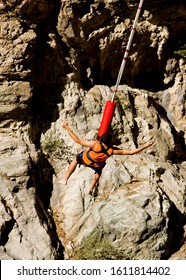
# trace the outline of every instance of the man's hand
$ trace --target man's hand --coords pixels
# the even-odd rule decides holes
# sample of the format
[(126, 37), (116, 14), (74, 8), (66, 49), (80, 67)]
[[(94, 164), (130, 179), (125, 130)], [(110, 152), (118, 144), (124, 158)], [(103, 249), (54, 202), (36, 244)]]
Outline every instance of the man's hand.
[(67, 122), (63, 121), (62, 120), (61, 126), (66, 129), (68, 128), (68, 126)]
[(151, 140), (145, 143), (143, 147), (146, 148), (154, 144), (155, 140), (153, 139), (151, 139)]

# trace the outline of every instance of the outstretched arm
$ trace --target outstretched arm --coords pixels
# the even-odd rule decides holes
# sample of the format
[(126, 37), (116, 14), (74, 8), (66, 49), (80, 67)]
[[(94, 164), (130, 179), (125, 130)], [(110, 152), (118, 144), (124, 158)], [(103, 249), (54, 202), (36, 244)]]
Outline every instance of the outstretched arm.
[(71, 138), (75, 141), (74, 142), (87, 147), (91, 147), (91, 148), (95, 145), (95, 141), (90, 141), (79, 138), (70, 128), (67, 123), (63, 121), (62, 124), (61, 124), (64, 129), (66, 129), (66, 130)]
[(131, 155), (136, 154), (142, 151), (150, 146), (154, 143), (154, 140), (153, 139), (149, 141), (145, 143), (145, 144), (138, 148), (131, 150), (119, 150), (121, 149), (117, 150), (118, 149), (114, 150), (113, 151), (113, 155)]

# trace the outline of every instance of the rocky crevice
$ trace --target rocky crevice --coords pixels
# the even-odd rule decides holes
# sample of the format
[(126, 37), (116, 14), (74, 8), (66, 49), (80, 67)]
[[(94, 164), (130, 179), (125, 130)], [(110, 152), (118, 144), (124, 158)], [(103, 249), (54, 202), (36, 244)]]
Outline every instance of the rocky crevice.
[(156, 102), (153, 98), (149, 97), (148, 96), (149, 102), (149, 104), (152, 104), (157, 111), (161, 119), (165, 119), (166, 121), (170, 126), (171, 133), (173, 137), (174, 141), (174, 150), (170, 151), (169, 152), (169, 153), (166, 160), (170, 160), (172, 163), (176, 163), (183, 162), (186, 160), (186, 147), (184, 137), (184, 131), (177, 131), (169, 119), (166, 112), (165, 108)]
[(16, 222), (14, 218), (13, 219), (13, 214), (11, 210), (11, 208), (10, 208), (6, 205), (6, 201), (5, 201), (2, 196), (1, 199), (2, 206), (4, 206), (4, 209), (7, 214), (7, 217), (9, 214), (9, 220), (5, 219), (3, 224), (1, 224), (1, 231), (0, 246), (4, 246), (7, 243), (9, 234), (12, 230), (14, 225)]

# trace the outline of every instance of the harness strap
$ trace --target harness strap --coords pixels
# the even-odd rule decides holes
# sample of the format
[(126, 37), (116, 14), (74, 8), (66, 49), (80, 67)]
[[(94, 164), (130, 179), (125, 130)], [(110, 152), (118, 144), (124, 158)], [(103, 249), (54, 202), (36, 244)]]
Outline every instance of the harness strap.
[(109, 146), (106, 150), (104, 147), (101, 141), (100, 144), (102, 149), (101, 152), (102, 152), (108, 156), (109, 157), (111, 156), (108, 154)]
[[(87, 157), (92, 163), (93, 164), (98, 164), (96, 165), (101, 166), (105, 164), (105, 160), (104, 162), (97, 162), (91, 158), (90, 154), (91, 150), (86, 152)], [(109, 148), (107, 150), (103, 147), (104, 150), (102, 150), (98, 152), (93, 151), (96, 153), (103, 153), (101, 152), (105, 153), (109, 158), (110, 156), (107, 151)]]
[(108, 154), (108, 150), (111, 148), (109, 146), (106, 150), (104, 147), (101, 141), (100, 140), (101, 149), (102, 150), (98, 151), (91, 150), (98, 154), (103, 152), (105, 154), (109, 157), (111, 156)]
[(87, 151), (86, 155), (87, 153), (87, 158), (94, 164), (100, 164), (98, 162), (94, 161), (91, 157), (89, 153), (90, 153), (90, 151)]

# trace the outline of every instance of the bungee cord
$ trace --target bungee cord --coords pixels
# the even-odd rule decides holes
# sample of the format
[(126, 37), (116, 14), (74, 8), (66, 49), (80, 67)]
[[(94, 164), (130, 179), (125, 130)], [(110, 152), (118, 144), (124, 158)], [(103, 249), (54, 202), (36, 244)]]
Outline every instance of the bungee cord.
[(112, 97), (111, 101), (113, 102), (115, 97), (115, 95), (118, 89), (118, 87), (120, 83), (123, 73), (126, 63), (126, 61), (128, 57), (129, 51), (131, 46), (135, 31), (136, 31), (136, 26), (139, 18), (143, 3), (144, 0), (140, 0), (137, 10), (136, 14), (131, 31), (128, 41), (127, 45), (122, 61), (118, 75), (114, 91)]
[(118, 90), (118, 86), (119, 86), (121, 80), (128, 56), (129, 52), (131, 46), (135, 31), (136, 31), (136, 27), (140, 14), (144, 0), (140, 0), (137, 10), (136, 14), (131, 31), (128, 41), (127, 45), (122, 61), (119, 71), (115, 87), (115, 89), (114, 89), (111, 101), (107, 101), (104, 110), (101, 122), (100, 127), (98, 131), (98, 137), (101, 137), (103, 134), (108, 132), (111, 124), (115, 109), (116, 103), (114, 100), (116, 94)]

